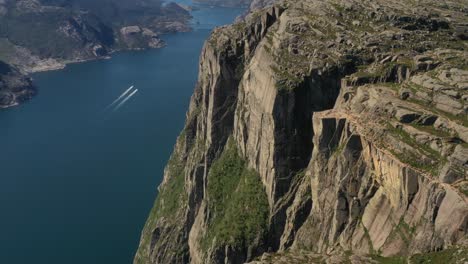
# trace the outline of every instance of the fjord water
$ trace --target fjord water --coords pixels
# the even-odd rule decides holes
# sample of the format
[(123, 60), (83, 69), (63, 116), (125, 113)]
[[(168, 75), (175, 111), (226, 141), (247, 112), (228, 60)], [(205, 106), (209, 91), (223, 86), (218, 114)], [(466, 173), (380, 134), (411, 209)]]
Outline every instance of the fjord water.
[[(243, 10), (203, 7), (194, 12), (194, 32), (172, 34), (164, 36), (168, 46), (162, 49), (114, 54), (112, 59), (69, 65), (63, 70), (34, 74), (33, 78), (39, 89), (39, 95), (24, 105), (0, 111), (0, 263), (14, 264), (33, 263), (56, 264), (131, 263), (137, 248), (141, 231), (157, 192), (156, 188), (162, 180), (163, 170), (171, 152), (177, 136), (183, 126), (186, 111), (197, 77), (199, 55), (204, 41), (214, 26), (232, 22)], [(106, 110), (107, 106), (133, 84), (139, 91), (118, 110)]]

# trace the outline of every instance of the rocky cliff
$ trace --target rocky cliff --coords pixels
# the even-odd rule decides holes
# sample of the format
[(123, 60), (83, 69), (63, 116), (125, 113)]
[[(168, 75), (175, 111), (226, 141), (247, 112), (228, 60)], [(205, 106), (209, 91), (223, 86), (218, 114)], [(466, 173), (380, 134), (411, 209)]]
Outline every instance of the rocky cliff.
[(4, 108), (14, 106), (25, 101), (30, 99), (36, 92), (35, 88), (33, 87), (31, 79), (27, 77), (23, 74), (17, 69), (12, 66), (0, 61), (0, 108)]
[(468, 118), (467, 10), (464, 1), (441, 2), (430, 0), (402, 3), (395, 0), (360, 1), (354, 0), (307, 0), (281, 2), (265, 9), (254, 11), (242, 21), (231, 26), (216, 29), (206, 43), (201, 56), (199, 80), (190, 104), (185, 127), (178, 139), (165, 173), (154, 207), (144, 228), (135, 263), (240, 263), (251, 261), (262, 263), (378, 263), (387, 261), (421, 263), (429, 259), (439, 263), (463, 263), (467, 259), (468, 193)]

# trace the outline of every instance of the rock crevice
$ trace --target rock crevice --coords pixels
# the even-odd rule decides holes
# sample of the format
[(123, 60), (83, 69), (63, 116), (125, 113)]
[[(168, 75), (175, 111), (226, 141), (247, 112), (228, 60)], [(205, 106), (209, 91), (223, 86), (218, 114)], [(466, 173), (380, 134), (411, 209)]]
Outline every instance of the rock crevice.
[[(234, 25), (216, 29), (204, 47), (201, 58), (199, 79), (190, 106), (185, 127), (178, 140), (155, 205), (145, 227), (135, 263), (243, 263), (256, 259), (260, 262), (285, 259), (318, 260), (332, 259), (372, 263), (378, 258), (417, 258), (419, 253), (434, 254), (441, 250), (459, 250), (466, 253), (468, 168), (466, 86), (468, 82), (466, 42), (455, 29), (465, 20), (458, 1), (445, 6), (429, 0), (403, 8), (396, 1), (309, 0), (299, 2), (285, 1), (251, 13)], [(235, 220), (240, 213), (245, 221)], [(457, 264), (463, 258), (454, 255)], [(254, 207), (247, 201), (257, 201)]]

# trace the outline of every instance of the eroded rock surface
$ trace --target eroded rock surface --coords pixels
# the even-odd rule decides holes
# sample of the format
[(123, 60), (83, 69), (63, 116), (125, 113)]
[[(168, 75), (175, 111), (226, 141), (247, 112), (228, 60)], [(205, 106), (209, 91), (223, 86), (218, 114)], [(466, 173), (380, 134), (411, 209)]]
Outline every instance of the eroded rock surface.
[(468, 137), (467, 101), (468, 87), (467, 42), (463, 34), (466, 23), (466, 8), (462, 0), (443, 4), (430, 0), (407, 3), (403, 7), (399, 1), (307, 0), (280, 2), (261, 10), (254, 11), (243, 20), (231, 26), (216, 29), (206, 43), (201, 56), (199, 80), (192, 98), (186, 124), (167, 167), (157, 200), (143, 232), (135, 263), (242, 263), (255, 260), (266, 263), (298, 263), (302, 261), (368, 263), (379, 262), (386, 258), (416, 259), (427, 256), (437, 259), (452, 255), (452, 263), (462, 263), (466, 258), (468, 207), (467, 199)]

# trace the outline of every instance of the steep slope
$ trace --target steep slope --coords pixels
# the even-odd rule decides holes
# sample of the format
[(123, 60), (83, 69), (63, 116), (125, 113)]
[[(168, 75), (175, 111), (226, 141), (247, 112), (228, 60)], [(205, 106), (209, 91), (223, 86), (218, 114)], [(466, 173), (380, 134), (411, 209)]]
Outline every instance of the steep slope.
[[(232, 26), (216, 29), (205, 45), (201, 58), (199, 80), (192, 98), (186, 124), (167, 167), (157, 200), (144, 229), (135, 263), (241, 263), (252, 260), (267, 252), (275, 252), (280, 256), (300, 256), (304, 250), (317, 261), (334, 256), (359, 263), (374, 256), (411, 256), (415, 254), (457, 249), (464, 255), (468, 220), (467, 180), (468, 156), (467, 82), (468, 84), (466, 9), (462, 0), (443, 3), (428, 0), (408, 3), (403, 7), (399, 1), (308, 0), (299, 2), (287, 1), (250, 14), (245, 20)], [(267, 263), (276, 255), (266, 255), (261, 258)], [(463, 256), (455, 260), (462, 263)]]
[(33, 87), (31, 79), (22, 74), (20, 71), (12, 66), (0, 61), (0, 108), (4, 108), (13, 106), (25, 101), (31, 98), (36, 92), (35, 88)]

